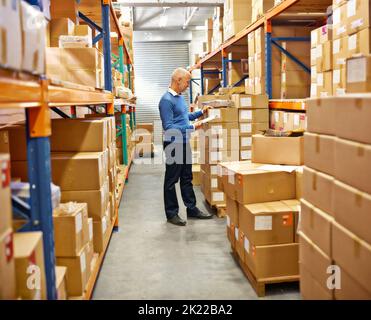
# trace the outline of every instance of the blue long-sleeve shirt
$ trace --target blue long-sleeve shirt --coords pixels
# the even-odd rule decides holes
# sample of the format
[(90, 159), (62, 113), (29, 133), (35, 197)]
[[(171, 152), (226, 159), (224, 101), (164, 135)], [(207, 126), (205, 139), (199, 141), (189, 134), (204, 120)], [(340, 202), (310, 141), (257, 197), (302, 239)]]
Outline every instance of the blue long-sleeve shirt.
[(183, 143), (188, 142), (191, 132), (194, 131), (194, 126), (189, 123), (195, 120), (203, 115), (203, 111), (199, 111), (192, 113), (188, 113), (188, 108), (183, 96), (179, 95), (174, 92), (169, 90), (162, 97), (159, 103), (159, 108), (163, 129), (165, 132), (164, 137), (164, 141), (170, 142), (174, 142)]

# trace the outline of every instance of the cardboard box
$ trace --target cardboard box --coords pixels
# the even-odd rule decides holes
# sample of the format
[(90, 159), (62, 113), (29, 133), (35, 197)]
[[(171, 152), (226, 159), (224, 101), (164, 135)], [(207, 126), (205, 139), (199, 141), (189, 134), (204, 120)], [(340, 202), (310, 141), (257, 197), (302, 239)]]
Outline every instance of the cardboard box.
[(5, 231), (0, 233), (0, 300), (11, 300), (16, 299), (16, 288), (15, 265), (14, 259), (13, 236), (13, 232), (11, 228), (10, 228)]
[(295, 215), (299, 212), (293, 212), (291, 207), (289, 207), (282, 202), (277, 201), (275, 202), (271, 202), (243, 205), (239, 204), (239, 229), (246, 235), (247, 235), (250, 242), (257, 246), (264, 245), (272, 245), (288, 243), (294, 243), (295, 225)]
[(55, 267), (56, 273), (56, 280), (57, 296), (57, 300), (67, 300), (67, 284), (66, 280), (67, 268), (62, 266), (57, 266)]
[(333, 55), (332, 59), (333, 63), (333, 69), (341, 69), (345, 68), (346, 64), (346, 58), (348, 58), (349, 57), (348, 52), (348, 37), (343, 37), (332, 41), (334, 42), (333, 43), (333, 48), (332, 46), (333, 51)]
[(371, 29), (367, 28), (349, 36), (347, 40), (347, 57), (351, 57), (355, 55), (368, 55), (371, 53), (370, 40), (370, 30)]
[(232, 224), (238, 227), (239, 225), (239, 206), (238, 202), (234, 200), (227, 196), (226, 197), (226, 205), (227, 221), (227, 225), (229, 226)]
[(261, 133), (262, 132), (269, 129), (269, 122), (267, 121), (263, 121), (265, 122), (255, 123), (240, 123), (239, 126), (240, 136), (250, 136), (253, 134)]
[(259, 163), (277, 164), (286, 165), (303, 165), (303, 141), (304, 141), (303, 137), (268, 137), (261, 135), (253, 135), (252, 140), (252, 162)]
[(254, 246), (245, 235), (244, 247), (245, 251), (245, 262), (251, 271), (257, 279), (263, 281), (263, 279), (269, 278), (291, 276), (299, 276), (299, 271), (298, 258), (299, 252), (299, 244), (288, 244), (261, 246)]
[(136, 128), (137, 130), (141, 129), (146, 130), (150, 133), (153, 133), (154, 131), (154, 124), (152, 123), (138, 123), (136, 124)]
[(332, 257), (332, 246), (333, 244), (331, 238), (332, 223), (334, 222), (334, 218), (328, 214), (317, 208), (307, 201), (301, 198), (301, 208), (300, 223), (299, 230), (305, 234), (309, 238), (329, 257)]
[(354, 188), (339, 181), (335, 181), (334, 186), (334, 199), (333, 203), (334, 207), (334, 216), (336, 221), (355, 234), (369, 243), (371, 243), (371, 236), (369, 231), (369, 227), (371, 220), (370, 211), (371, 213), (371, 195)]
[(321, 27), (311, 31), (311, 48), (315, 48), (319, 45), (323, 44), (328, 41), (331, 41), (332, 39), (333, 30), (332, 25), (328, 24), (328, 25), (321, 26)]
[(335, 145), (335, 178), (364, 192), (371, 194), (371, 184), (370, 186), (371, 172), (370, 162), (371, 160), (371, 145), (358, 143), (338, 138), (337, 137)]
[(251, 170), (242, 171), (236, 174), (236, 179), (237, 199), (239, 203), (246, 204), (266, 202), (277, 201), (283, 199), (294, 199), (296, 194), (295, 191), (296, 183), (295, 176), (295, 172), (290, 173), (281, 171), (265, 171), (258, 168), (250, 169)]
[(77, 31), (77, 28), (81, 28), (82, 26), (75, 26), (74, 22), (68, 18), (57, 18), (59, 19), (54, 19), (50, 21), (50, 47), (59, 47), (59, 36), (64, 35), (74, 35), (75, 29), (75, 27)]
[[(329, 276), (327, 272), (328, 268), (333, 265), (332, 259), (327, 255), (303, 232), (299, 232), (300, 245), (299, 252), (299, 256), (300, 270), (303, 266), (304, 270), (309, 272), (311, 276), (321, 288), (320, 292), (316, 293), (321, 297), (320, 293), (324, 291), (329, 298), (333, 296), (333, 290), (327, 289), (327, 283)], [(309, 291), (307, 295), (303, 295), (308, 299)], [(312, 296), (311, 298), (316, 298)]]
[(0, 185), (0, 201), (1, 205), (0, 212), (0, 234), (2, 234), (11, 227), (12, 223), (12, 212), (11, 193), (10, 184), (11, 180), (10, 169), (10, 159), (8, 154), (4, 154), (0, 153), (0, 166), (2, 175), (0, 176), (2, 177)]
[(267, 109), (268, 107), (268, 102), (269, 104), (268, 97), (265, 95), (253, 95), (239, 94), (236, 94), (232, 95), (232, 101), (234, 101), (234, 107), (237, 108), (243, 108), (262, 109)]
[(52, 19), (61, 18), (66, 18), (66, 17), (70, 18), (73, 22), (78, 23), (78, 4), (74, 1), (76, 0), (66, 0), (62, 2), (58, 1), (51, 1), (51, 3), (50, 10)]
[(234, 108), (216, 108), (214, 109), (209, 109), (208, 112), (208, 116), (214, 116), (216, 117), (213, 121), (209, 121), (212, 123), (229, 122), (238, 122), (238, 110)]
[(252, 136), (240, 136), (240, 141), (239, 146), (240, 144), (240, 150), (251, 150), (252, 144)]
[(67, 293), (69, 297), (77, 296), (81, 296), (85, 289), (90, 271), (88, 267), (87, 259), (89, 244), (86, 244), (79, 253), (76, 257), (57, 257), (56, 260), (57, 265), (63, 266), (67, 267)]
[(347, 59), (347, 63), (346, 68), (347, 72), (346, 79), (346, 93), (364, 93), (371, 92), (371, 56), (369, 55), (367, 56), (363, 56)]
[(63, 204), (53, 212), (54, 235), (55, 241), (55, 253), (57, 257), (68, 257), (77, 256), (83, 247), (85, 246), (89, 239), (88, 228), (88, 209), (86, 203), (71, 203), (67, 204)]
[(334, 176), (335, 172), (335, 142), (336, 138), (332, 136), (310, 133), (306, 132), (304, 135), (304, 162), (306, 166), (330, 175)]
[(340, 276), (341, 278), (341, 289), (334, 289), (335, 299), (338, 300), (371, 300), (371, 291), (364, 287), (359, 283), (342, 267)]
[(240, 153), (240, 161), (244, 161), (251, 160), (252, 156), (252, 151), (250, 150), (241, 150)]
[(363, 95), (358, 95), (356, 96), (347, 96), (339, 98), (333, 98), (333, 104), (336, 105), (336, 111), (334, 125), (334, 132), (338, 137), (350, 140), (352, 140), (367, 144), (371, 144), (371, 128), (368, 120), (371, 115), (371, 109), (368, 107), (371, 99)]
[(334, 98), (316, 98), (314, 99), (309, 99), (306, 101), (307, 125), (307, 130), (312, 133), (324, 134), (329, 135), (335, 135), (335, 123), (336, 125), (335, 117), (338, 112), (338, 99)]
[(237, 135), (228, 135), (225, 131), (225, 133), (219, 136), (216, 136), (206, 137), (206, 145), (205, 143), (206, 150), (205, 150), (207, 153), (207, 150), (212, 151), (216, 151), (239, 150), (239, 136)]
[(344, 4), (336, 8), (333, 8), (333, 38), (334, 40), (338, 39), (347, 35), (347, 6), (345, 2)]
[[(224, 205), (226, 201), (226, 198), (224, 193), (217, 189), (212, 190), (211, 187), (211, 179), (206, 173), (203, 180), (203, 182), (204, 194), (205, 198), (211, 206), (212, 205)], [(213, 183), (217, 186), (217, 178), (213, 178), (215, 179)], [(207, 182), (210, 181), (210, 183)]]
[(346, 9), (347, 18), (346, 22), (347, 26), (347, 32), (349, 36), (363, 29), (370, 27), (370, 15), (371, 9), (369, 1), (357, 0), (352, 1), (348, 1), (345, 5), (343, 5)]
[(269, 110), (267, 109), (239, 109), (239, 122), (242, 123), (263, 123), (268, 121), (269, 119)]
[(2, 34), (0, 44), (0, 52), (3, 52), (0, 56), (0, 65), (17, 70), (20, 70), (22, 66), (22, 41), (21, 22), (20, 1), (5, 0), (1, 2), (0, 7), (0, 29)]
[(24, 125), (12, 125), (5, 128), (5, 130), (1, 130), (0, 133), (3, 137), (4, 151), (7, 147), (7, 153), (9, 153), (12, 161), (27, 160), (27, 148), (26, 133), (26, 129)]
[(300, 265), (300, 293), (303, 300), (333, 300), (333, 293), (327, 291), (330, 291), (318, 283), (311, 272), (308, 271), (309, 268), (301, 264)]
[(371, 264), (371, 245), (358, 237), (354, 234), (336, 222), (333, 223), (332, 240), (333, 258), (341, 268), (345, 270), (351, 277), (365, 288), (370, 288), (371, 284), (371, 275), (369, 271), (369, 268)]
[(106, 245), (107, 245), (109, 238), (110, 219), (109, 216), (109, 209), (108, 207), (106, 211), (106, 215), (102, 217), (103, 218), (99, 221), (93, 221), (93, 234), (94, 252), (99, 253), (103, 252)]
[(317, 87), (317, 97), (325, 97), (332, 96), (332, 91), (333, 87), (332, 80), (332, 71), (326, 71), (322, 73), (317, 72), (317, 79), (316, 83)]
[(336, 96), (340, 96), (345, 95), (346, 89), (346, 68), (342, 68), (342, 69), (333, 70), (333, 95)]
[(45, 74), (45, 60), (46, 34), (46, 26), (47, 24), (45, 18), (42, 13), (29, 4), (22, 1), (21, 4), (21, 14), (22, 36), (22, 50), (23, 54), (22, 59), (22, 70), (37, 74)]
[(99, 120), (73, 119), (52, 119), (52, 124), (51, 147), (51, 152), (98, 152), (105, 151), (108, 146), (108, 125), (107, 121)]
[(309, 202), (314, 206), (334, 217), (334, 201), (333, 203), (334, 195), (334, 178), (328, 175), (304, 166), (303, 177), (303, 193), (302, 197)]
[(207, 164), (201, 163), (201, 172), (202, 170), (205, 174), (212, 175), (214, 176), (218, 174), (217, 169), (217, 164)]
[(303, 167), (299, 167), (296, 171), (296, 199), (298, 199), (298, 200), (302, 197), (303, 183)]
[(316, 64), (317, 72), (321, 73), (323, 72), (332, 70), (333, 65), (332, 46), (332, 41), (330, 40), (331, 41), (326, 41), (326, 42), (317, 46), (316, 60)]
[[(46, 285), (43, 244), (42, 236), (42, 232), (23, 232), (23, 233), (14, 233), (14, 254), (16, 273), (17, 296), (25, 300), (46, 300)], [(36, 287), (30, 288), (27, 285), (29, 276), (29, 272), (28, 272), (30, 265), (37, 267), (40, 275), (40, 290)]]

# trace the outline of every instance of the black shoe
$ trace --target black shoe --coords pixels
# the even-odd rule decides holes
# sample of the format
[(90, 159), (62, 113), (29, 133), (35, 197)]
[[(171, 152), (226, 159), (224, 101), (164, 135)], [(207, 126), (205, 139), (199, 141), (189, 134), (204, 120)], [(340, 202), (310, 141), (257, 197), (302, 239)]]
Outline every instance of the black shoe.
[(179, 226), (184, 226), (186, 225), (186, 221), (181, 218), (177, 215), (175, 215), (175, 216), (167, 220), (169, 223)]
[(213, 215), (209, 213), (205, 213), (201, 211), (198, 208), (196, 212), (196, 213), (187, 212), (187, 216), (190, 218), (205, 219), (212, 219)]

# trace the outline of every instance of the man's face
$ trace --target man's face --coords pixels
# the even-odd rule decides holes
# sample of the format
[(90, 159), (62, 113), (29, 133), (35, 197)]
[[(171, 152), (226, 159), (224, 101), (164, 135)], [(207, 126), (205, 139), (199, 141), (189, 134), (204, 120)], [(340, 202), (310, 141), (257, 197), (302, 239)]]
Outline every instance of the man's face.
[(191, 80), (191, 76), (189, 75), (185, 75), (184, 77), (180, 78), (178, 82), (179, 90), (180, 92), (184, 92), (189, 86), (190, 80)]

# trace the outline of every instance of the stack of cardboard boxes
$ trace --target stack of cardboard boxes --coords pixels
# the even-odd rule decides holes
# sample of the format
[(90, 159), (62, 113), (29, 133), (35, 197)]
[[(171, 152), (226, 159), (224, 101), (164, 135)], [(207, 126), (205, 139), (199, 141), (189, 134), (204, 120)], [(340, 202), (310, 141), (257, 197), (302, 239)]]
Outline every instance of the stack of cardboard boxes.
[(251, 23), (251, 14), (252, 12), (251, 1), (241, 0), (226, 0), (224, 4), (224, 15), (223, 20), (224, 40), (227, 40), (232, 37), (240, 31)]
[(48, 48), (46, 50), (46, 73), (51, 79), (70, 82), (96, 88), (104, 88), (104, 70), (103, 55), (97, 45), (93, 47), (93, 33), (91, 28), (87, 25), (79, 25), (79, 21), (76, 12), (78, 12), (77, 5), (74, 1), (62, 2), (53, 0), (51, 3), (51, 19), (48, 29)]
[[(297, 99), (310, 97), (310, 75), (277, 48), (272, 45), (272, 99)], [(245, 92), (248, 94), (264, 94), (266, 89), (265, 50), (265, 35), (264, 28), (262, 27), (248, 34), (247, 41), (248, 39), (249, 61), (249, 78), (245, 80)], [(304, 41), (302, 42), (280, 42), (280, 45), (285, 48), (288, 52), (292, 53), (304, 64), (309, 66), (310, 62), (310, 44)], [(275, 26), (272, 30), (272, 37), (307, 37), (310, 33), (310, 28), (302, 27), (295, 27)]]
[(13, 231), (12, 226), (12, 212), (11, 201), (10, 178), (10, 158), (8, 153), (1, 153), (7, 151), (2, 148), (3, 145), (0, 142), (0, 166), (2, 169), (2, 173), (0, 183), (0, 201), (1, 205), (0, 210), (0, 300), (7, 299), (14, 299), (17, 297), (15, 271)]
[(218, 169), (218, 183), (223, 189), (227, 197), (227, 234), (233, 249), (239, 257), (241, 263), (246, 266), (257, 280), (263, 281), (269, 278), (299, 276), (298, 257), (298, 244), (296, 232), (300, 208), (299, 202), (296, 198), (296, 175), (295, 171), (280, 169), (271, 169), (271, 166), (247, 162), (241, 163), (229, 163), (221, 164)]
[[(43, 14), (38, 10), (29, 4), (23, 1), (17, 1), (7, 0), (0, 3), (0, 28), (2, 36), (2, 41), (0, 41), (0, 50), (2, 53), (0, 56), (0, 65), (14, 70), (21, 70), (36, 74), (45, 74), (45, 56), (46, 34), (46, 20)], [(34, 21), (38, 23), (29, 23)]]
[[(371, 100), (364, 95), (313, 99), (308, 101), (308, 131), (305, 135), (305, 163), (303, 179), (303, 192), (301, 222), (300, 253), (301, 290), (303, 297), (307, 299), (371, 299), (371, 280), (369, 270), (371, 263), (371, 240), (369, 232), (370, 219), (371, 191), (370, 186), (371, 134), (368, 120), (370, 116), (369, 105)], [(331, 281), (330, 276), (336, 280)]]
[(154, 127), (153, 123), (139, 123), (136, 125), (135, 136), (136, 143), (135, 148), (135, 154), (136, 156), (145, 157), (152, 156), (152, 155), (154, 151)]
[(56, 260), (58, 265), (66, 267), (67, 280), (66, 285), (68, 297), (74, 297), (83, 295), (88, 281), (90, 277), (94, 252), (93, 245), (93, 219), (88, 217), (88, 207), (86, 203), (79, 203), (71, 202), (60, 205), (54, 212), (53, 216)]
[(231, 98), (234, 103), (234, 107), (238, 109), (239, 141), (239, 160), (251, 160), (252, 136), (263, 131), (268, 129), (269, 125), (269, 120), (268, 97), (265, 95), (255, 95), (233, 94)]
[[(286, 132), (293, 131), (305, 131), (307, 127), (307, 118), (306, 113), (302, 112), (292, 112), (277, 110), (270, 110), (270, 128), (274, 130)], [(305, 101), (302, 101), (303, 105), (305, 106)]]
[(213, 20), (213, 27), (212, 38), (211, 49), (214, 50), (218, 48), (223, 42), (224, 41), (223, 30), (223, 23), (224, 11), (222, 7), (217, 7), (214, 9), (214, 13), (212, 18)]
[[(114, 144), (112, 140), (113, 116), (101, 119), (57, 119), (52, 121), (51, 152), (51, 169), (53, 183), (59, 186), (62, 192), (62, 202), (75, 201), (88, 204), (88, 214), (94, 221), (94, 251), (100, 253), (103, 249), (108, 240), (109, 234), (108, 230), (114, 215), (114, 209), (116, 205), (115, 188), (117, 179), (114, 158)], [(18, 177), (23, 181), (28, 181), (26, 154), (26, 146), (24, 126), (16, 126), (8, 128), (11, 133), (9, 137), (11, 146), (10, 151), (12, 163), (11, 169), (13, 177)]]
[[(332, 36), (333, 36), (333, 25), (326, 25), (312, 31), (311, 36), (311, 97), (332, 96), (333, 90), (333, 67), (340, 68), (345, 66), (345, 58), (342, 63), (337, 55), (339, 54), (341, 49), (338, 46), (342, 40), (336, 41), (336, 47), (333, 48)], [(336, 78), (334, 83), (338, 84), (340, 89), (342, 87)], [(333, 58), (333, 52), (334, 54), (334, 59)]]
[(199, 133), (200, 132), (196, 131), (192, 133), (190, 140), (190, 145), (192, 153), (192, 170), (193, 178), (192, 182), (194, 186), (200, 186), (201, 184), (201, 161), (200, 157), (201, 153), (200, 149), (201, 145), (200, 142)]

